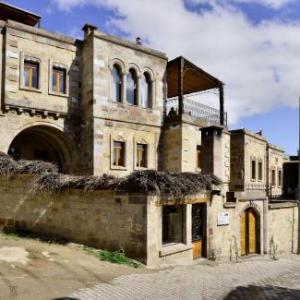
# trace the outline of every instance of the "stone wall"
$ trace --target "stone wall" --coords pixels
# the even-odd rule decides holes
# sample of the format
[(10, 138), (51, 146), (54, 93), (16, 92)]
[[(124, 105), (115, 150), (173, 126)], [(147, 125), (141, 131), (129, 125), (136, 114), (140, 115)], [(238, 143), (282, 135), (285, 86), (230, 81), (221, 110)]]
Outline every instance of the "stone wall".
[[(167, 58), (163, 53), (129, 42), (116, 38), (94, 30), (90, 35), (86, 35), (83, 45), (82, 55), (83, 59), (83, 102), (85, 129), (84, 137), (87, 136), (89, 143), (83, 147), (85, 155), (90, 156), (89, 167), (95, 176), (106, 173), (118, 176), (124, 176), (137, 169), (135, 161), (136, 157), (136, 146), (138, 142), (148, 145), (147, 169), (157, 169), (158, 147), (160, 136), (160, 131), (163, 121), (163, 108), (165, 96), (165, 73)], [(146, 71), (151, 75), (152, 94), (152, 107), (144, 108), (140, 105), (131, 105), (126, 102), (126, 78), (130, 68), (135, 68), (138, 78), (138, 91), (140, 87), (141, 78)], [(121, 68), (123, 79), (122, 93), (123, 97), (121, 104), (113, 100), (111, 94), (111, 71), (115, 63)], [(113, 140), (121, 141), (126, 143), (126, 167), (118, 167), (112, 166), (112, 149), (111, 145)], [(93, 144), (93, 150), (88, 146)]]
[(269, 208), (268, 215), (268, 248), (269, 252), (272, 251), (272, 246), (278, 247), (277, 252), (278, 254), (287, 253), (296, 253), (297, 249), (297, 244), (298, 212), (296, 204), (283, 204), (271, 204)]
[(25, 175), (7, 179), (2, 177), (0, 181), (0, 228), (10, 229), (17, 228), (68, 240), (104, 249), (115, 250), (124, 249), (127, 255), (134, 257), (142, 261), (146, 261), (146, 209), (147, 197), (139, 195), (130, 195), (122, 193), (118, 194), (108, 191), (93, 191), (87, 192), (80, 190), (71, 190), (61, 193), (37, 193), (27, 187), (33, 187), (33, 177)]
[[(258, 253), (263, 254), (271, 254), (272, 244), (279, 246), (275, 254), (282, 255), (297, 251), (297, 207), (294, 203), (268, 204), (268, 199), (252, 201), (243, 200), (236, 203), (227, 203), (225, 196), (215, 195), (211, 197), (207, 194), (201, 193), (178, 200), (164, 196), (146, 195), (131, 193), (115, 193), (111, 191), (94, 191), (70, 190), (59, 193), (38, 193), (33, 190), (34, 177), (26, 175), (19, 175), (11, 178), (1, 177), (0, 184), (0, 229), (11, 230), (15, 228), (68, 240), (104, 249), (113, 250), (124, 249), (128, 255), (154, 267), (163, 264), (176, 263), (193, 259), (192, 243), (192, 203), (206, 203), (207, 207), (206, 231), (207, 257), (225, 261), (236, 259), (236, 254), (240, 258), (240, 222), (242, 212), (251, 207), (255, 210), (260, 225), (259, 234), (260, 247)], [(162, 210), (164, 205), (173, 205), (177, 203), (183, 206), (183, 239), (182, 243), (163, 245), (162, 240), (163, 225)], [(218, 225), (218, 213), (229, 213), (229, 225)]]
[[(284, 151), (280, 148), (276, 146), (268, 144), (268, 149), (268, 179), (267, 183), (269, 192), (271, 196), (277, 196), (282, 195), (283, 189), (283, 164), (285, 160), (284, 155)], [(275, 171), (275, 184), (272, 184), (272, 171)], [(279, 177), (280, 175), (280, 179), (279, 181)]]

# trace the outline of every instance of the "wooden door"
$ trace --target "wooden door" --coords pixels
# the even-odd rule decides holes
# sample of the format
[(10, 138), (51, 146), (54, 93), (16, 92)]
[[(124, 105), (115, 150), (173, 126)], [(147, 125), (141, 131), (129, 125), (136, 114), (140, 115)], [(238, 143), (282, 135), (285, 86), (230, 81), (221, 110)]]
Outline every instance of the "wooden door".
[(257, 230), (257, 223), (255, 211), (251, 208), (248, 211), (248, 215), (249, 233), (249, 254), (257, 253), (257, 238), (256, 234)]
[(248, 209), (242, 213), (240, 223), (240, 235), (241, 251), (241, 255), (253, 254), (258, 252), (259, 246), (258, 248), (259, 236), (259, 221), (257, 215), (254, 210), (253, 208)]
[(200, 240), (196, 241), (194, 241), (192, 245), (193, 253), (193, 258), (196, 259), (202, 257), (202, 241)]
[(205, 235), (206, 226), (205, 228), (206, 220), (206, 214), (205, 212), (206, 204), (201, 203), (197, 203), (192, 205), (192, 237), (193, 253), (193, 257), (194, 259), (205, 256), (205, 239), (206, 233)]
[(241, 255), (246, 255), (247, 251), (246, 252), (247, 244), (246, 246), (247, 234), (246, 217), (246, 212), (243, 212), (241, 216), (240, 225), (240, 233), (241, 251)]

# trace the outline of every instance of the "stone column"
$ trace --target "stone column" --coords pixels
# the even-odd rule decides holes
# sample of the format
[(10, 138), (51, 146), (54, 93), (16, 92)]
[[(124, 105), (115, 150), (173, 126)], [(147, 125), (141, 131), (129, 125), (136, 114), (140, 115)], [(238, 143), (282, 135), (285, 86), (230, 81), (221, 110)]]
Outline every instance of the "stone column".
[(141, 104), (141, 76), (137, 76), (137, 84), (136, 88), (137, 94), (137, 101), (136, 105), (140, 106)]
[(122, 73), (122, 86), (121, 97), (121, 101), (122, 103), (126, 103), (126, 81), (127, 73), (123, 72), (125, 73)]

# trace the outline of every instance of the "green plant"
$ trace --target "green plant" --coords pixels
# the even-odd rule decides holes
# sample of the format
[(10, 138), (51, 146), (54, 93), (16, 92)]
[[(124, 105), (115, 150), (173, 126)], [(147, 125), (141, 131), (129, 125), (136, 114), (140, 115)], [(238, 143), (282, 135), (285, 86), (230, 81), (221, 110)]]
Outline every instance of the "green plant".
[(84, 249), (87, 253), (96, 257), (102, 261), (105, 261), (118, 264), (122, 264), (127, 265), (131, 267), (137, 268), (139, 267), (139, 263), (138, 263), (132, 259), (128, 258), (125, 254), (124, 250), (115, 251), (101, 250), (97, 250), (90, 247), (84, 247)]

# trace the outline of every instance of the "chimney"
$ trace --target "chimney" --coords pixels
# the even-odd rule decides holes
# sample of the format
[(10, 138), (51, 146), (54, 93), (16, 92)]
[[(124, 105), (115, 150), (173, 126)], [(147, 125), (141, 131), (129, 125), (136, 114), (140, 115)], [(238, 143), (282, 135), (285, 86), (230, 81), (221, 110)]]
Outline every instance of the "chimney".
[(136, 44), (138, 45), (142, 45), (142, 42), (140, 37), (137, 37), (136, 40)]
[(98, 29), (97, 27), (91, 24), (85, 24), (82, 29), (84, 32), (84, 39), (87, 39), (89, 35), (93, 34), (94, 31)]

